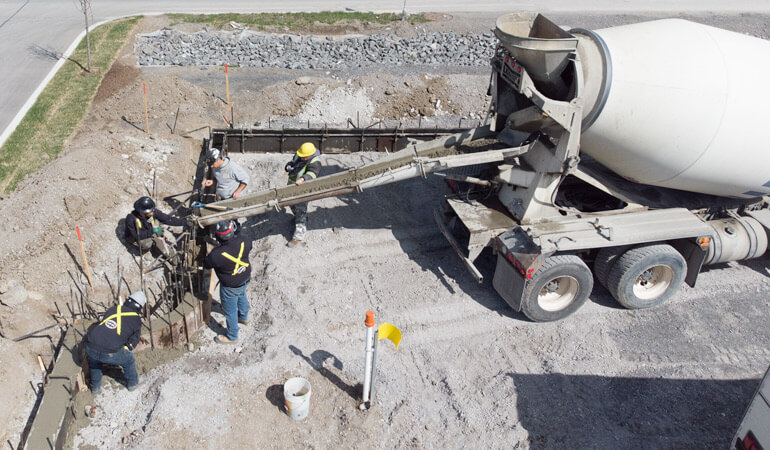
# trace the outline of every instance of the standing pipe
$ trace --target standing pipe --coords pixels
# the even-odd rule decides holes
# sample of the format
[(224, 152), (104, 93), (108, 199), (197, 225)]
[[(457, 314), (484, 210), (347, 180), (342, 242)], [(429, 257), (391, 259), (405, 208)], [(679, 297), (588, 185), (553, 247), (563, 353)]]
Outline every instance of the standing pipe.
[(363, 392), (361, 405), (358, 406), (362, 410), (368, 409), (370, 401), (370, 396), (372, 376), (372, 371), (374, 352), (374, 324), (375, 326), (374, 316), (372, 311), (367, 311), (365, 323), (366, 328), (365, 349), (365, 368)]

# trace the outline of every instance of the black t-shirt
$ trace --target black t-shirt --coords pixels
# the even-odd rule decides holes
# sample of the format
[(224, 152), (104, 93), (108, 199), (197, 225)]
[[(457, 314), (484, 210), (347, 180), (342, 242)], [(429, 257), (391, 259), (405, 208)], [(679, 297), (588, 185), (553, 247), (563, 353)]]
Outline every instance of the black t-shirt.
[(240, 237), (236, 237), (214, 248), (207, 256), (204, 262), (204, 268), (213, 268), (219, 279), (221, 284), (227, 287), (238, 287), (248, 282), (251, 276), (251, 266), (249, 260), (249, 254), (252, 248), (252, 242)]

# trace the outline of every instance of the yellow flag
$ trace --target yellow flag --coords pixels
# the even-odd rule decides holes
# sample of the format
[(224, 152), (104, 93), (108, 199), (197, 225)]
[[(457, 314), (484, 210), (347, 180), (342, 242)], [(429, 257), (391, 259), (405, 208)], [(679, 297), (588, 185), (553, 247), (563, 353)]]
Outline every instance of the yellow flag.
[(388, 323), (382, 323), (378, 329), (378, 340), (383, 338), (391, 340), (394, 344), (397, 351), (397, 349), (401, 339), (401, 333), (399, 329), (393, 325)]

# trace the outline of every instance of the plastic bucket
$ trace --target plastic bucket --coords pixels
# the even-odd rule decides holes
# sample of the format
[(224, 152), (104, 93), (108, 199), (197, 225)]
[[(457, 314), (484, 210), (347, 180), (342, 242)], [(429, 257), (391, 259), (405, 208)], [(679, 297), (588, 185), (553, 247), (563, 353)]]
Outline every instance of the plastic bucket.
[(308, 415), (310, 402), (311, 390), (311, 386), (309, 382), (303, 378), (299, 377), (295, 377), (286, 381), (284, 385), (284, 393), (286, 413), (293, 419), (298, 420), (302, 420)]

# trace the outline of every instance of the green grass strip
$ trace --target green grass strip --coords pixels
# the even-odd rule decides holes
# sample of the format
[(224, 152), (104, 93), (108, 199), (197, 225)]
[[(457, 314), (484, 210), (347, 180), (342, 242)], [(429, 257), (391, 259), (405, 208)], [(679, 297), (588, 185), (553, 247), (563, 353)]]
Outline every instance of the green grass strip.
[(108, 71), (121, 48), (141, 17), (134, 17), (103, 24), (90, 32), (92, 74), (83, 75), (88, 60), (85, 37), (73, 53), (52, 79), (22, 120), (14, 132), (0, 149), (0, 192), (7, 193), (15, 190), (19, 182), (27, 175), (36, 171), (48, 161), (54, 159), (61, 151), (66, 140), (74, 131), (84, 116), (104, 76)]
[[(331, 25), (345, 25), (354, 21), (369, 22), (381, 24), (387, 24), (400, 21), (402, 17), (401, 14), (391, 13), (376, 14), (369, 12), (340, 12), (324, 11), (313, 13), (275, 13), (241, 14), (232, 13), (203, 15), (181, 14), (169, 14), (168, 16), (174, 24), (185, 23), (204, 23), (209, 24), (216, 28), (220, 28), (232, 22), (264, 30), (268, 27), (276, 27), (287, 28), (293, 31), (300, 31), (304, 27), (311, 26), (316, 23)], [(423, 14), (411, 14), (405, 20), (411, 24), (418, 23), (423, 23), (428, 21)]]

